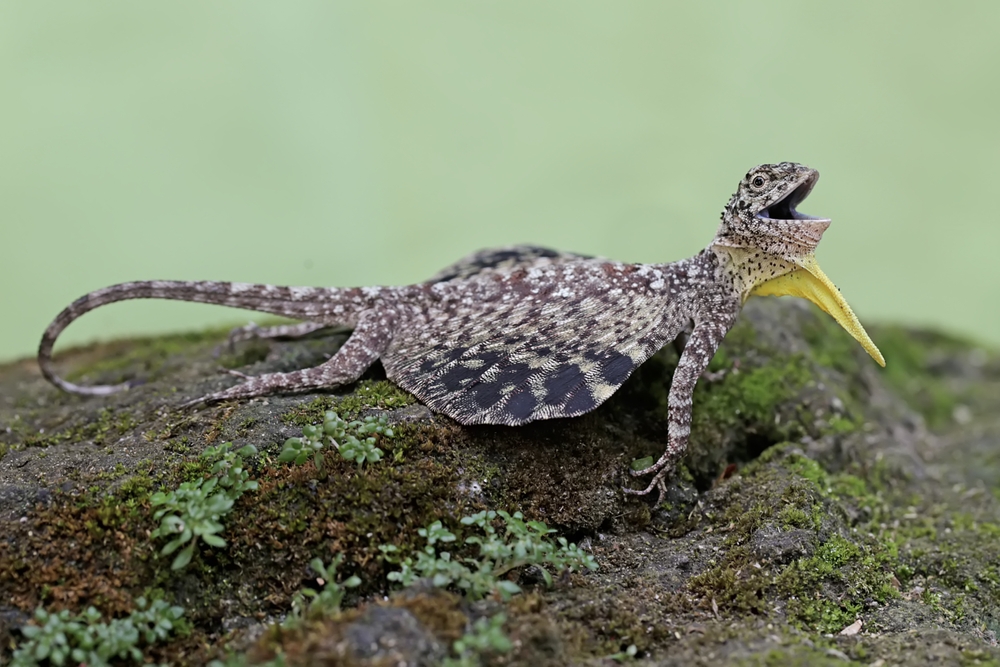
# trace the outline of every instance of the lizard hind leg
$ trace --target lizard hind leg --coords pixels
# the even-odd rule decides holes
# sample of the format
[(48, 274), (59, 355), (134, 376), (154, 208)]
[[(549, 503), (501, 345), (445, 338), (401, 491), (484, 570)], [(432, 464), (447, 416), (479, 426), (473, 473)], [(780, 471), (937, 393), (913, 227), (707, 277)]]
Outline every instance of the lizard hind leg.
[(266, 327), (261, 327), (252, 321), (243, 326), (232, 329), (228, 335), (227, 344), (229, 349), (233, 350), (236, 344), (244, 341), (264, 339), (296, 339), (304, 337), (323, 329), (334, 328), (327, 324), (318, 322), (304, 322)]
[(246, 376), (232, 372), (246, 381), (222, 391), (209, 394), (183, 404), (182, 408), (204, 403), (262, 396), (274, 393), (299, 393), (326, 388), (333, 388), (355, 382), (387, 348), (395, 332), (398, 318), (393, 310), (372, 309), (362, 313), (352, 334), (341, 348), (327, 361), (316, 367), (281, 373), (272, 373), (256, 376)]

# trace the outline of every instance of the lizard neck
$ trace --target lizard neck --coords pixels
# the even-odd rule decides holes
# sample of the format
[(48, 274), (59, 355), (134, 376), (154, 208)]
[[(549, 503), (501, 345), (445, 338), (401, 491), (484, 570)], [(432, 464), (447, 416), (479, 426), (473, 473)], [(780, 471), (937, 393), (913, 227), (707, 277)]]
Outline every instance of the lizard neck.
[(703, 304), (717, 304), (723, 302), (739, 306), (743, 300), (740, 291), (742, 284), (730, 256), (718, 252), (710, 246), (694, 256), (667, 264), (655, 265), (670, 277), (671, 295), (694, 305), (696, 310)]
[(745, 302), (756, 286), (776, 277), (787, 274), (799, 268), (796, 264), (779, 256), (759, 249), (724, 246), (713, 243), (702, 252), (713, 255), (718, 265), (717, 272), (720, 280), (730, 283), (740, 299), (741, 303)]

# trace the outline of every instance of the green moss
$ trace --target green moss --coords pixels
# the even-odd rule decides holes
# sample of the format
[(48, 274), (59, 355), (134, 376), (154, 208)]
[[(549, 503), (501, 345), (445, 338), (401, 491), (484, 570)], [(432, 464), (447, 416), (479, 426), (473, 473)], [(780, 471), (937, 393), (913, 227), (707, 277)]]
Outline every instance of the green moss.
[[(247, 615), (259, 610), (259, 599), (269, 595), (269, 605), (288, 606), (284, 595), (273, 592), (295, 590), (282, 582), (299, 583), (308, 573), (307, 564), (313, 557), (328, 557), (331, 551), (349, 554), (348, 573), (364, 573), (367, 593), (383, 593), (384, 567), (375, 548), (381, 543), (394, 543), (402, 549), (414, 548), (420, 540), (416, 530), (437, 518), (454, 519), (479, 507), (466, 501), (457, 502), (454, 484), (459, 477), (449, 464), (426, 455), (444, 446), (441, 430), (406, 424), (399, 426), (394, 444), (401, 451), (418, 448), (425, 453), (396, 463), (385, 461), (362, 471), (331, 453), (326, 462), (333, 475), (319, 486), (308, 474), (284, 466), (256, 471), (262, 488), (250, 500), (240, 499), (227, 520), (225, 549), (207, 550), (193, 561), (183, 577), (200, 591), (190, 611), (195, 628), (216, 616), (220, 599), (236, 600)], [(157, 468), (144, 461), (112, 491), (107, 491), (112, 479), (125, 477), (125, 467), (83, 479), (98, 481), (86, 493), (62, 496), (32, 513), (30, 525), (15, 524), (14, 550), (0, 550), (0, 579), (6, 581), (4, 591), (22, 607), (34, 606), (47, 586), (54, 598), (75, 600), (74, 604), (94, 604), (107, 613), (122, 613), (127, 602), (126, 594), (140, 583), (176, 588), (168, 569), (170, 561), (157, 556), (148, 536), (153, 527), (148, 495), (157, 488), (175, 488), (179, 483), (203, 476), (207, 467), (200, 461), (179, 461)], [(223, 574), (237, 565), (245, 575), (238, 579)], [(65, 553), (66, 540), (72, 540), (75, 548)], [(273, 566), (277, 560), (285, 564), (278, 571)]]
[(751, 322), (744, 318), (740, 318), (732, 329), (727, 333), (719, 350), (710, 363), (709, 371), (722, 370), (731, 367), (734, 360), (741, 358), (751, 351), (761, 347), (757, 331)]
[(92, 421), (87, 421), (53, 433), (37, 433), (29, 435), (23, 441), (23, 446), (46, 447), (68, 442), (79, 442), (90, 441), (99, 446), (116, 441), (121, 436), (133, 430), (138, 424), (137, 418), (128, 410), (114, 410), (106, 408), (100, 410), (97, 419)]
[(836, 321), (824, 314), (817, 313), (814, 317), (804, 318), (800, 327), (802, 335), (810, 346), (812, 355), (816, 362), (822, 366), (833, 369), (849, 377), (858, 375), (859, 356), (865, 356), (858, 344)]
[(969, 649), (961, 651), (961, 658), (960, 667), (1000, 667), (1000, 659), (990, 657), (989, 653), (983, 650), (973, 649)]
[[(769, 348), (760, 342), (751, 323), (741, 319), (727, 335), (711, 361), (706, 374), (695, 387), (693, 414), (695, 429), (713, 423), (725, 428), (747, 424), (754, 426), (773, 424), (776, 408), (794, 397), (814, 378), (807, 359), (801, 355), (791, 355)], [(677, 363), (677, 356), (669, 346), (640, 368), (642, 395), (628, 398), (631, 405), (635, 400), (650, 402), (650, 407), (665, 418), (668, 411), (667, 401), (672, 372)], [(692, 441), (699, 439), (692, 435)]]
[(856, 431), (861, 425), (859, 422), (840, 415), (833, 415), (827, 420), (828, 422), (830, 432), (842, 435)]
[(727, 612), (741, 615), (766, 613), (768, 607), (765, 592), (770, 583), (769, 578), (758, 569), (752, 567), (753, 557), (745, 547), (731, 547), (722, 562), (703, 573), (693, 576), (688, 582), (688, 588), (693, 594), (710, 601)]
[(95, 515), (96, 520), (89, 524), (89, 532), (93, 535), (103, 535), (105, 530), (117, 530), (142, 521), (145, 513), (145, 506), (144, 502), (148, 497), (148, 493), (142, 497), (142, 501), (131, 497), (112, 494), (107, 496), (97, 505)]
[[(765, 458), (784, 462), (815, 480), (825, 496), (846, 511), (854, 527), (849, 535), (837, 533), (860, 550), (842, 550), (826, 544), (814, 557), (782, 575), (782, 595), (811, 590), (824, 593), (800, 599), (790, 610), (805, 627), (835, 629), (836, 624), (849, 618), (858, 603), (868, 599), (885, 604), (913, 585), (924, 588), (923, 603), (953, 622), (971, 615), (974, 609), (995, 608), (1000, 601), (1000, 575), (990, 567), (1000, 556), (997, 538), (1000, 528), (995, 521), (983, 518), (984, 507), (979, 500), (951, 510), (948, 503), (914, 494), (883, 460), (865, 467), (857, 466), (850, 472), (817, 474), (815, 467), (787, 452), (787, 460), (779, 455), (788, 448), (778, 447)], [(964, 490), (955, 489), (956, 498)]]
[(740, 405), (736, 410), (736, 414), (742, 415), (743, 419), (763, 423), (772, 418), (779, 403), (789, 399), (813, 377), (801, 358), (789, 358), (780, 362), (737, 374), (731, 374), (730, 386)]
[(114, 468), (110, 471), (101, 471), (96, 475), (96, 479), (103, 480), (108, 480), (110, 481), (118, 479), (128, 474), (128, 471), (122, 463), (116, 463)]
[[(829, 436), (841, 439), (860, 430), (864, 425), (863, 401), (842, 389), (844, 382), (823, 369), (811, 351), (790, 353), (787, 349), (776, 349), (768, 337), (759, 335), (748, 317), (739, 321), (726, 337), (694, 390), (691, 435), (685, 461), (694, 476), (696, 486), (703, 490), (712, 485), (725, 465), (751, 462), (775, 443), (800, 440), (806, 436), (817, 439)], [(666, 424), (669, 411), (667, 398), (673, 370), (676, 366), (676, 355), (669, 346), (638, 370), (643, 393), (623, 388), (621, 400), (634, 413), (637, 404), (647, 410), (652, 420)], [(834, 323), (834, 330), (821, 329), (824, 338), (829, 335), (846, 336)], [(818, 315), (800, 318), (810, 322), (821, 319)], [(861, 384), (856, 392), (867, 393), (868, 389)]]
[(861, 550), (858, 546), (838, 535), (834, 535), (830, 540), (821, 546), (815, 557), (811, 560), (818, 565), (820, 574), (829, 574), (835, 569), (846, 565), (861, 555)]
[[(797, 446), (793, 443), (781, 443), (770, 448), (745, 468), (744, 475), (751, 475), (761, 468), (772, 463), (778, 463), (800, 478), (809, 482), (813, 489), (823, 497), (857, 510), (865, 515), (866, 520), (884, 519), (885, 501), (874, 488), (872, 483), (856, 475), (847, 472), (829, 473), (816, 461), (795, 450)], [(880, 478), (882, 474), (880, 466), (873, 466), (868, 472), (869, 477)]]
[[(715, 381), (702, 381), (697, 385), (694, 396), (692, 441), (708, 438), (721, 429), (738, 430), (750, 441), (766, 444), (786, 440), (797, 440), (804, 435), (822, 436), (822, 431), (812, 432), (815, 417), (805, 411), (803, 397), (814, 391), (818, 378), (817, 359), (804, 354), (792, 354), (763, 345), (755, 339), (752, 327), (745, 323), (734, 327), (711, 363), (709, 375), (716, 373)], [(856, 431), (861, 425), (861, 420), (850, 415), (859, 413), (852, 397), (841, 397), (848, 413), (828, 416), (826, 431), (840, 435)]]
[(236, 426), (234, 437), (237, 438), (245, 438), (250, 432), (253, 427), (259, 423), (258, 418), (252, 416), (244, 419)]
[(837, 654), (830, 655), (825, 648), (811, 643), (794, 645), (757, 654), (727, 662), (735, 667), (860, 667), (866, 663), (853, 660), (845, 660)]
[(932, 367), (931, 361), (942, 356), (967, 351), (970, 346), (968, 342), (948, 335), (925, 331), (918, 332), (895, 326), (884, 326), (876, 329), (880, 347), (887, 360), (884, 376), (887, 383), (915, 409), (921, 413), (933, 429), (949, 424), (958, 401), (953, 391), (949, 388), (941, 374)]
[(114, 384), (135, 379), (137, 373), (147, 378), (154, 377), (170, 360), (190, 351), (192, 347), (209, 343), (215, 343), (226, 334), (226, 330), (221, 328), (212, 328), (207, 330), (151, 337), (143, 337), (119, 340), (94, 349), (107, 352), (101, 355), (99, 360), (75, 367), (66, 373), (66, 379), (72, 382)]
[(299, 426), (322, 423), (325, 412), (329, 410), (335, 411), (343, 418), (348, 420), (356, 418), (364, 410), (374, 408), (388, 410), (404, 407), (415, 402), (414, 397), (387, 380), (378, 381), (362, 380), (355, 388), (353, 392), (342, 397), (321, 396), (303, 405), (296, 406), (280, 416), (283, 423)]
[(899, 595), (890, 582), (891, 572), (885, 567), (892, 559), (890, 554), (883, 552), (875, 544), (865, 545), (852, 542), (839, 535), (832, 535), (811, 557), (798, 559), (783, 570), (776, 579), (776, 585), (780, 593), (789, 599), (788, 612), (791, 617), (806, 627), (822, 633), (833, 633), (854, 622), (864, 606), (864, 601), (870, 598), (882, 603)]
[[(447, 520), (460, 512), (469, 510), (469, 505), (453, 502), (456, 474), (451, 468), (426, 456), (410, 457), (402, 464), (384, 460), (361, 471), (333, 452), (328, 452), (323, 465), (331, 474), (318, 485), (310, 463), (300, 467), (279, 466), (258, 477), (260, 487), (250, 500), (240, 500), (227, 519), (226, 540), (231, 543), (227, 550), (207, 554), (222, 565), (236, 562), (258, 574), (262, 582), (274, 579), (267, 562), (276, 557), (298, 565), (288, 565), (291, 571), (306, 573), (306, 564), (316, 556), (328, 556), (328, 549), (348, 554), (351, 560), (345, 563), (345, 576), (357, 573), (366, 581), (365, 589), (381, 590), (384, 573), (377, 547), (380, 543), (393, 543), (403, 550), (414, 548), (420, 541), (417, 530), (437, 518)], [(397, 430), (393, 445), (401, 450), (420, 446), (438, 439), (435, 431), (418, 426), (403, 424)], [(209, 586), (216, 586), (211, 574), (211, 562), (196, 559), (192, 564), (194, 573)], [(252, 511), (239, 509), (244, 502), (252, 504)], [(228, 594), (220, 587), (219, 595)]]
[(869, 490), (868, 485), (864, 480), (850, 473), (841, 473), (834, 476), (831, 485), (834, 493), (839, 497), (844, 498), (848, 498), (865, 502), (871, 501), (873, 497)]
[(271, 350), (271, 346), (267, 340), (259, 339), (252, 339), (252, 340), (241, 343), (235, 352), (230, 352), (219, 357), (219, 365), (228, 369), (234, 369), (249, 366), (264, 361), (268, 356)]
[(818, 462), (806, 456), (796, 452), (788, 455), (781, 463), (795, 474), (809, 481), (821, 492), (825, 490), (829, 487), (829, 477), (827, 473)]
[(414, 397), (391, 382), (386, 380), (378, 381), (364, 380), (358, 384), (357, 388), (349, 395), (341, 399), (337, 404), (337, 410), (344, 418), (349, 419), (355, 418), (364, 410), (372, 408), (387, 410), (404, 407), (415, 402)]
[(176, 474), (182, 482), (193, 481), (204, 476), (208, 471), (210, 466), (200, 459), (194, 459), (181, 462), (176, 469)]
[[(855, 621), (868, 599), (883, 603), (899, 595), (892, 578), (899, 565), (898, 549), (887, 535), (847, 532), (843, 525), (847, 518), (835, 509), (841, 506), (878, 506), (879, 498), (866, 481), (850, 473), (830, 473), (815, 461), (794, 450), (793, 443), (772, 447), (744, 470), (736, 501), (729, 505), (719, 521), (728, 531), (718, 563), (689, 581), (690, 590), (733, 614), (769, 614), (773, 598), (784, 600), (787, 619), (795, 626), (822, 633), (836, 632)], [(784, 565), (770, 566), (746, 546), (755, 542), (755, 532), (770, 525), (764, 541), (770, 540), (775, 528), (813, 531), (815, 552)], [(874, 510), (860, 514), (870, 520), (877, 515)]]
[(760, 558), (748, 547), (757, 531), (767, 525), (819, 530), (824, 515), (823, 496), (815, 483), (798, 472), (804, 469), (810, 477), (819, 478), (821, 469), (811, 467), (809, 460), (799, 456), (781, 456), (785, 448), (777, 447), (777, 453), (767, 452), (764, 458), (745, 469), (739, 487), (733, 490), (735, 501), (727, 506), (716, 524), (727, 530), (719, 561), (707, 570), (689, 579), (689, 588), (695, 595), (711, 600), (720, 608), (739, 615), (769, 613), (771, 606), (768, 601), (775, 592), (776, 570), (761, 564)]
[[(761, 366), (752, 366), (752, 356), (748, 355), (741, 364), (724, 360), (719, 364), (731, 364), (719, 370), (721, 377), (713, 382), (698, 382), (693, 395), (691, 450), (687, 462), (703, 486), (707, 475), (717, 476), (720, 463), (743, 460), (751, 460), (771, 444), (785, 440), (797, 440), (807, 433), (797, 414), (801, 409), (800, 397), (812, 377), (804, 358), (797, 356), (775, 356)], [(722, 461), (723, 451), (719, 444), (737, 448)]]
[(323, 422), (323, 417), (326, 412), (335, 408), (336, 402), (332, 396), (321, 396), (314, 399), (308, 403), (297, 405), (280, 416), (281, 421), (286, 424), (302, 427), (311, 424), (318, 424)]
[(130, 478), (124, 481), (115, 491), (115, 496), (122, 500), (132, 499), (139, 500), (145, 500), (151, 493), (154, 485), (154, 481), (148, 474), (136, 472)]
[(778, 517), (782, 524), (787, 527), (808, 528), (814, 527), (814, 523), (812, 515), (800, 508), (792, 505), (787, 505), (779, 512)]

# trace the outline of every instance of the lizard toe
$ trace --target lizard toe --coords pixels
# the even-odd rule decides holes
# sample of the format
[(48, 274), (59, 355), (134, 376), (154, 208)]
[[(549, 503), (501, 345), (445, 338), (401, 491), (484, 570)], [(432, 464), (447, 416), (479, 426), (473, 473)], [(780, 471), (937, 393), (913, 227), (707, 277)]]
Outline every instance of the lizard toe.
[(623, 487), (623, 491), (626, 495), (643, 496), (650, 494), (655, 488), (658, 492), (658, 498), (657, 503), (662, 503), (666, 497), (666, 485), (665, 480), (666, 472), (662, 471), (653, 478), (653, 480), (642, 490)]

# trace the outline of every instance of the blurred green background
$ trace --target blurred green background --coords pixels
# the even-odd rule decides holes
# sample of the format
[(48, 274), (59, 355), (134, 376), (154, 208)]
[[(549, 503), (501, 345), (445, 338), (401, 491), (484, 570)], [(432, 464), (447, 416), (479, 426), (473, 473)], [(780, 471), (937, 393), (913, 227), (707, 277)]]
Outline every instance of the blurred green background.
[[(864, 321), (892, 321), (930, 325), (1000, 343), (1000, 232), (995, 193), (1000, 185), (1000, 3), (862, 2), (561, 3), (515, 2), (296, 2), (46, 3), (5, 1), (0, 14), (0, 360), (31, 354), (44, 327), (61, 308), (86, 291), (134, 278), (212, 279), (311, 285), (399, 284), (417, 281), (470, 251), (488, 245), (530, 242), (632, 261), (667, 261), (689, 256), (710, 242), (725, 202), (746, 170), (757, 163), (792, 159), (818, 168), (824, 176), (803, 211), (834, 218), (817, 257)], [(130, 302), (98, 310), (70, 328), (64, 339), (73, 342), (247, 320), (235, 311), (191, 304)]]

